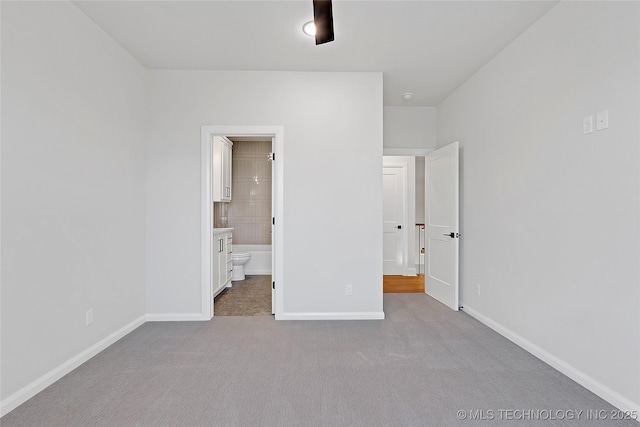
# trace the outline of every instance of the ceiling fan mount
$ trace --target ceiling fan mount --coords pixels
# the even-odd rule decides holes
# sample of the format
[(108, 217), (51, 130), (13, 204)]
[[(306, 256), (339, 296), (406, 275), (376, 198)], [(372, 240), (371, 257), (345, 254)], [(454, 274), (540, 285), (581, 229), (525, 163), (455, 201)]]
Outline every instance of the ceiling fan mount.
[(314, 22), (316, 31), (315, 36), (315, 41), (316, 45), (323, 44), (329, 42), (334, 41), (333, 14), (332, 13), (332, 0), (313, 0)]

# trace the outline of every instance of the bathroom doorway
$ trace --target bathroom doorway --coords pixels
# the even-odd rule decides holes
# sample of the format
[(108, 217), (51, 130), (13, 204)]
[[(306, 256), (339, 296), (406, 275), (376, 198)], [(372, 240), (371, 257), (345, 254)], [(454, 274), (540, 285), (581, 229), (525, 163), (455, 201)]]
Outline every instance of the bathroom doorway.
[(214, 229), (232, 228), (232, 256), (233, 269), (231, 283), (214, 298), (214, 312), (216, 316), (256, 316), (273, 314), (272, 293), (272, 168), (273, 138), (269, 136), (241, 136), (225, 135), (232, 144), (232, 196), (230, 202), (214, 202), (213, 215)]
[[(275, 314), (276, 320), (282, 316), (283, 294), (282, 227), (278, 220), (283, 217), (282, 186), (283, 167), (281, 159), (283, 154), (283, 128), (279, 126), (206, 126), (202, 127), (201, 150), (202, 171), (201, 176), (201, 204), (202, 208), (201, 225), (201, 248), (202, 316), (203, 320), (211, 319), (218, 308), (222, 306), (215, 307), (214, 296), (225, 294), (233, 304), (247, 308), (257, 299), (261, 304), (260, 314)], [(224, 229), (235, 228), (227, 246), (230, 259), (234, 252), (251, 254), (243, 265), (245, 280), (231, 280), (229, 288), (221, 292), (214, 288), (214, 281), (222, 271), (217, 264), (213, 262), (215, 234), (220, 231), (214, 227), (226, 225)], [(233, 206), (229, 203), (213, 203), (213, 192), (214, 174), (213, 167), (213, 137), (226, 137), (233, 142), (231, 200), (237, 199), (238, 203)], [(250, 166), (252, 157), (262, 157), (259, 166)], [(261, 287), (261, 292), (247, 294), (241, 289), (254, 291), (251, 285)], [(255, 151), (259, 149), (271, 148), (263, 156)], [(239, 158), (233, 166), (233, 155)], [(245, 315), (257, 314), (247, 310)], [(245, 301), (232, 301), (244, 297)], [(269, 192), (262, 188), (270, 186)], [(228, 311), (226, 315), (237, 315)], [(235, 287), (235, 292), (227, 292)]]

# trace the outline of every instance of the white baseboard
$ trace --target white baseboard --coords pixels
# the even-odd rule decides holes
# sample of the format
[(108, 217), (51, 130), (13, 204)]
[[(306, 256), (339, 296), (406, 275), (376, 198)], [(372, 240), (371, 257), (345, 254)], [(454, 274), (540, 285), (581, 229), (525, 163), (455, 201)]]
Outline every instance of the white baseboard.
[(5, 415), (43, 390), (90, 359), (114, 343), (140, 326), (145, 323), (146, 317), (143, 315), (98, 342), (60, 365), (6, 398), (0, 404), (0, 417)]
[(276, 320), (383, 320), (385, 317), (384, 312), (380, 311), (381, 312), (327, 312), (305, 313), (284, 313), (280, 316), (276, 316)]
[(155, 322), (160, 321), (192, 321), (211, 320), (203, 318), (202, 313), (156, 313), (154, 314), (147, 314), (146, 320)]
[(416, 268), (407, 268), (406, 274), (403, 275), (406, 276), (410, 276), (414, 277), (417, 276), (417, 272)]
[(640, 402), (636, 403), (618, 393), (594, 379), (588, 375), (533, 343), (511, 330), (464, 304), (464, 308), (462, 310), (484, 324), (516, 344), (570, 378), (619, 409), (623, 411), (635, 411), (636, 414), (640, 413)]
[(256, 269), (250, 270), (245, 268), (245, 275), (270, 275), (272, 274), (271, 269)]

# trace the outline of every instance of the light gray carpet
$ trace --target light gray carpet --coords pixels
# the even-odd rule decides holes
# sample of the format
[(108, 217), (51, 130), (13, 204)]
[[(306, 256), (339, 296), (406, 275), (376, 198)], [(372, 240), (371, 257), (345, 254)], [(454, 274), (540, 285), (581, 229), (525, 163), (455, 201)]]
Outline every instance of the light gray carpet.
[[(423, 294), (385, 294), (384, 305), (387, 319), (382, 321), (276, 321), (267, 316), (241, 317), (216, 317), (211, 322), (147, 323), (3, 418), (2, 427), (21, 426), (434, 426), (555, 425), (592, 426), (604, 423), (583, 418), (578, 420), (500, 421), (499, 410), (613, 410), (612, 406), (462, 312), (455, 313)], [(460, 420), (456, 414), (461, 410), (484, 411), (485, 418), (494, 410), (494, 420)], [(625, 425), (638, 427), (637, 422), (607, 422), (607, 426)]]
[(232, 287), (226, 289), (215, 298), (214, 303), (214, 310), (215, 316), (247, 316), (272, 315), (271, 302), (271, 275), (247, 275), (245, 281), (232, 281)]

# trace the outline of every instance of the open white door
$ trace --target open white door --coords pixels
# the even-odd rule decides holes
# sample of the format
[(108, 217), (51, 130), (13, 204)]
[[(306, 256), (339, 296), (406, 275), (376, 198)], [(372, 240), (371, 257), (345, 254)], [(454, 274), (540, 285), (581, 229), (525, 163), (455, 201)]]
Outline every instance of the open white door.
[(404, 185), (405, 175), (403, 167), (399, 166), (395, 167), (383, 167), (383, 275), (402, 275), (404, 263), (403, 249), (404, 222)]
[(458, 310), (458, 274), (459, 240), (459, 146), (457, 141), (430, 153), (426, 156), (425, 169), (426, 180), (425, 185), (426, 197), (425, 220), (426, 258), (425, 289), (426, 293), (454, 310)]

